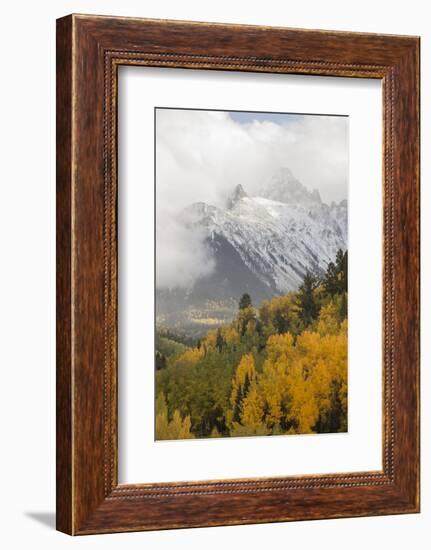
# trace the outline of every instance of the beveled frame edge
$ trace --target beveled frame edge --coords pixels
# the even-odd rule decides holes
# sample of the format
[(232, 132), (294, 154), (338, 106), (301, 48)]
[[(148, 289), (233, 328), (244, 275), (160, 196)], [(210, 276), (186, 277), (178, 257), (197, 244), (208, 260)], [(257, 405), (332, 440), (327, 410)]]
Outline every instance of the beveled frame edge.
[[(69, 16), (57, 21), (57, 454), (57, 529), (72, 534), (261, 522), (411, 512), (419, 511), (419, 370), (419, 191), (419, 38), (269, 28), (85, 16)], [(279, 478), (137, 485), (117, 485), (117, 350), (116, 153), (117, 67), (122, 64), (378, 78), (383, 79), (384, 109), (384, 412), (383, 471)], [(231, 42), (219, 47), (217, 40)]]

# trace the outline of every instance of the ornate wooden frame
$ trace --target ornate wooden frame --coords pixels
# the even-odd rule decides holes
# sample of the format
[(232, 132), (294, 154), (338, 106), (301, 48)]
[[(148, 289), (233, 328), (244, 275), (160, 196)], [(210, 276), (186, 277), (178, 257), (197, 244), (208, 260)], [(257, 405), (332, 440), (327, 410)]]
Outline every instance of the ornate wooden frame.
[[(419, 512), (419, 38), (414, 37), (123, 18), (73, 15), (57, 20), (57, 529), (70, 534), (79, 534), (280, 521)], [(135, 485), (118, 485), (117, 476), (117, 358), (116, 147), (117, 67), (123, 64), (272, 73), (286, 73), (375, 78), (382, 80), (384, 108), (384, 254), (383, 355), (384, 387), (383, 471), (327, 475)]]

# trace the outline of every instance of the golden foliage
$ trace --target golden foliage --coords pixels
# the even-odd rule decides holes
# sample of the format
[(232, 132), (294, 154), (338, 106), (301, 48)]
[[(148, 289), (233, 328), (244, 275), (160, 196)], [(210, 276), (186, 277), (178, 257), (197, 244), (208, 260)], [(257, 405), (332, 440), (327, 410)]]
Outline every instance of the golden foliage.
[(337, 318), (338, 312), (338, 308), (334, 302), (330, 302), (330, 303), (322, 307), (319, 316), (317, 323), (317, 332), (323, 336), (329, 334), (337, 334), (339, 331), (339, 324)]
[[(163, 385), (157, 399), (156, 418), (156, 439), (181, 439), (193, 437), (213, 437), (334, 432), (347, 430), (347, 343), (348, 339), (347, 306), (347, 291), (331, 293), (321, 283), (306, 296), (312, 303), (299, 299), (300, 290), (262, 302), (258, 310), (249, 305), (240, 308), (236, 320), (210, 331), (202, 338), (197, 346), (169, 356), (167, 365), (156, 374)], [(186, 410), (191, 416), (182, 417)], [(169, 397), (169, 407), (166, 402), (165, 395)]]
[(251, 306), (247, 306), (239, 311), (237, 322), (237, 330), (242, 336), (247, 330), (251, 331), (255, 327), (256, 319), (256, 310)]
[(191, 365), (196, 365), (203, 356), (204, 354), (204, 349), (201, 347), (200, 349), (196, 348), (189, 348), (184, 352), (174, 361), (173, 366), (185, 363)]
[(232, 381), (232, 389), (230, 401), (233, 407), (237, 403), (238, 397), (239, 392), (243, 390), (247, 383), (251, 383), (255, 376), (256, 375), (254, 358), (252, 354), (247, 354), (242, 357), (237, 369), (234, 377)]
[[(290, 433), (313, 433), (320, 422), (321, 429), (331, 430), (331, 415), (338, 405), (341, 418), (347, 418), (347, 320), (338, 325), (336, 308), (329, 305), (322, 312), (317, 324), (317, 332), (306, 331), (299, 335), (294, 343), (294, 336), (289, 333), (270, 336), (267, 341), (265, 362), (261, 373), (256, 373), (253, 355), (247, 354), (242, 357), (232, 382), (231, 405), (231, 435), (250, 435), (260, 433), (279, 433), (281, 425)], [(238, 406), (238, 396), (240, 396), (240, 422), (235, 422), (234, 408)], [(339, 430), (346, 430), (346, 420), (339, 425)], [(244, 393), (247, 378), (250, 383), (245, 396)]]
[(262, 398), (257, 389), (257, 385), (255, 379), (253, 381), (247, 395), (242, 401), (241, 422), (242, 425), (247, 427), (252, 433), (262, 428), (263, 408), (264, 403)]
[(179, 411), (175, 410), (171, 421), (168, 420), (168, 411), (165, 397), (163, 393), (160, 393), (156, 402), (156, 421), (155, 423), (156, 439), (161, 440), (189, 439), (194, 438), (194, 436), (191, 431), (191, 421), (190, 416), (186, 416), (183, 420)]
[(228, 345), (235, 345), (239, 344), (240, 340), (240, 336), (237, 330), (234, 326), (230, 325), (227, 326), (222, 328), (222, 335)]

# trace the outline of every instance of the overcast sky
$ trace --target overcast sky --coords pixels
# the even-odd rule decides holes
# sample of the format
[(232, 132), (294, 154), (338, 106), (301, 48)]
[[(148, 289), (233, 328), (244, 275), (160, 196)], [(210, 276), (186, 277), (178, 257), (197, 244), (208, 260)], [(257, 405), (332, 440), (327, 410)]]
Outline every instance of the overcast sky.
[[(348, 170), (348, 117), (309, 115), (168, 109), (156, 108), (156, 201), (157, 223), (157, 286), (190, 286), (199, 277), (212, 269), (212, 265), (199, 236), (186, 235), (175, 221), (175, 215), (189, 204), (200, 201), (219, 206), (225, 206), (226, 200), (237, 184), (241, 183), (251, 197), (282, 167), (288, 167), (297, 179), (310, 190), (318, 189), (324, 202), (339, 201), (347, 198)], [(188, 262), (193, 262), (194, 268), (186, 267)], [(184, 273), (178, 271), (180, 265), (184, 266)]]

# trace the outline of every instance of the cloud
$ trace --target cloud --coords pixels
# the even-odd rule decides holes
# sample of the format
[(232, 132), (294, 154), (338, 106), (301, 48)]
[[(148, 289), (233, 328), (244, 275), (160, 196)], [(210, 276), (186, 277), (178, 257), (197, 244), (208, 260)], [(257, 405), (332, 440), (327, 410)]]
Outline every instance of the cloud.
[(244, 123), (232, 119), (227, 112), (165, 109), (156, 109), (156, 145), (157, 273), (157, 287), (191, 287), (198, 278), (210, 273), (214, 266), (202, 235), (192, 234), (174, 221), (178, 213), (189, 204), (200, 201), (219, 206), (225, 206), (227, 198), (238, 183), (242, 184), (248, 194), (253, 195), (281, 167), (287, 166), (308, 189), (318, 189), (324, 202), (338, 201), (347, 198), (348, 159), (348, 119), (344, 117), (300, 115), (282, 115), (276, 122), (273, 115), (269, 120), (251, 120)]
[(205, 244), (205, 236), (197, 231), (186, 228), (175, 219), (163, 216), (162, 223), (157, 222), (156, 263), (157, 288), (191, 288), (198, 279), (211, 273), (215, 266), (214, 260), (211, 256), (210, 251)]

